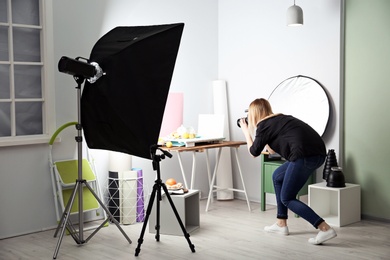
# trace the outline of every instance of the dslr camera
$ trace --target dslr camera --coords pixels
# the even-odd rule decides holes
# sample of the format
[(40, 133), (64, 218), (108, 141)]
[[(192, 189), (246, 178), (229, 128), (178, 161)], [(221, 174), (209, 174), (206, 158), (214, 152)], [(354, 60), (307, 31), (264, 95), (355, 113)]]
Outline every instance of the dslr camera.
[[(240, 122), (241, 118), (240, 117), (237, 121), (237, 125), (240, 129), (241, 127)], [(248, 118), (246, 115), (245, 120), (246, 124), (248, 124)], [(248, 109), (246, 109), (245, 112), (246, 114), (248, 111)]]
[[(237, 125), (240, 129), (241, 127), (240, 122), (241, 118), (240, 118), (238, 119), (237, 120)], [(245, 121), (248, 125), (248, 117), (245, 117)]]

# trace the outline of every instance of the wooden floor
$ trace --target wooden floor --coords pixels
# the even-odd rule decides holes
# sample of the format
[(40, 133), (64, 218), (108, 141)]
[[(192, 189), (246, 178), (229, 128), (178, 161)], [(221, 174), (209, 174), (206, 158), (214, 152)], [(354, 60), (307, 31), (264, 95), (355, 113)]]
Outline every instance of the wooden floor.
[[(307, 240), (316, 235), (317, 231), (301, 218), (290, 217), (289, 222), (290, 236), (284, 236), (264, 233), (263, 226), (275, 223), (275, 207), (269, 205), (266, 212), (260, 212), (260, 205), (252, 202), (252, 212), (249, 212), (245, 201), (238, 200), (230, 201), (216, 201), (212, 203), (208, 212), (204, 212), (206, 201), (201, 200), (201, 227), (192, 233), (190, 239), (195, 246), (196, 252), (192, 253), (184, 236), (161, 235), (159, 243), (155, 239), (154, 234), (149, 233), (149, 229), (147, 228), (138, 258), (134, 256), (140, 234), (142, 223), (121, 226), (132, 241), (132, 245), (128, 243), (115, 225), (103, 228), (86, 243), (79, 247), (70, 236), (64, 236), (57, 258), (62, 260), (73, 259), (114, 259), (118, 260), (125, 259), (167, 259), (171, 260), (182, 259), (284, 259), (380, 259), (390, 259), (390, 224), (386, 223), (367, 220), (336, 229), (338, 236), (324, 245), (316, 246), (309, 244)], [(54, 230), (50, 230), (18, 237), (0, 240), (0, 260), (27, 259), (52, 259), (58, 239), (53, 237)], [(85, 231), (84, 240), (88, 237), (91, 231)]]

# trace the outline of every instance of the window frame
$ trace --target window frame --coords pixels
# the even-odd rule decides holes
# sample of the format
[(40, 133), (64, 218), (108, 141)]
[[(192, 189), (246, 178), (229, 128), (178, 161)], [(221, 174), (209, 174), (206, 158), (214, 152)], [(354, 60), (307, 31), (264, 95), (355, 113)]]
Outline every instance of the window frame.
[[(41, 67), (41, 82), (42, 94), (41, 98), (28, 99), (24, 99), (24, 101), (42, 101), (42, 134), (17, 136), (14, 129), (12, 130), (13, 126), (11, 126), (11, 136), (0, 137), (0, 147), (48, 143), (52, 134), (55, 130), (55, 96), (54, 73), (54, 63), (53, 59), (54, 55), (53, 40), (53, 15), (52, 0), (39, 0), (40, 25), (13, 25), (10, 19), (5, 23), (0, 23), (2, 26), (8, 26), (8, 29), (12, 31), (13, 26), (14, 27), (41, 29), (40, 39), (41, 61), (32, 63)], [(0, 61), (0, 64), (5, 64), (10, 66), (10, 84), (14, 84), (14, 74), (13, 66), (18, 65), (27, 65), (32, 64), (29, 62), (16, 62), (10, 58), (8, 62)], [(15, 113), (14, 109), (11, 109), (12, 124), (15, 124)], [(9, 53), (13, 53), (13, 48), (11, 39), (9, 39)], [(8, 15), (12, 11), (10, 4), (11, 0), (7, 0)], [(18, 100), (12, 93), (9, 101), (14, 102)], [(10, 91), (14, 91), (14, 85), (13, 85)]]

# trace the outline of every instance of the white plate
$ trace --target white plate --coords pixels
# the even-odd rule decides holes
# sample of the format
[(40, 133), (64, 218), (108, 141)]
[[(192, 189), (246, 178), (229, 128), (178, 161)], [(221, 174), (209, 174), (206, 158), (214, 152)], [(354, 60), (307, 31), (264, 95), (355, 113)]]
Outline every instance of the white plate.
[(182, 188), (168, 188), (169, 191), (175, 191), (182, 190)]

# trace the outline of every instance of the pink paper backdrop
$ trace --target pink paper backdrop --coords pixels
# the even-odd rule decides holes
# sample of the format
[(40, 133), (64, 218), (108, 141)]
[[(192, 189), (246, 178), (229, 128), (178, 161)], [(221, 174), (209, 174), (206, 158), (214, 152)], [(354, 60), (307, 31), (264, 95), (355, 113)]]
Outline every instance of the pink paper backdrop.
[(168, 94), (167, 103), (165, 109), (161, 128), (160, 133), (160, 137), (164, 137), (168, 135), (174, 131), (176, 131), (176, 129), (182, 125), (183, 121), (183, 93), (170, 93)]

